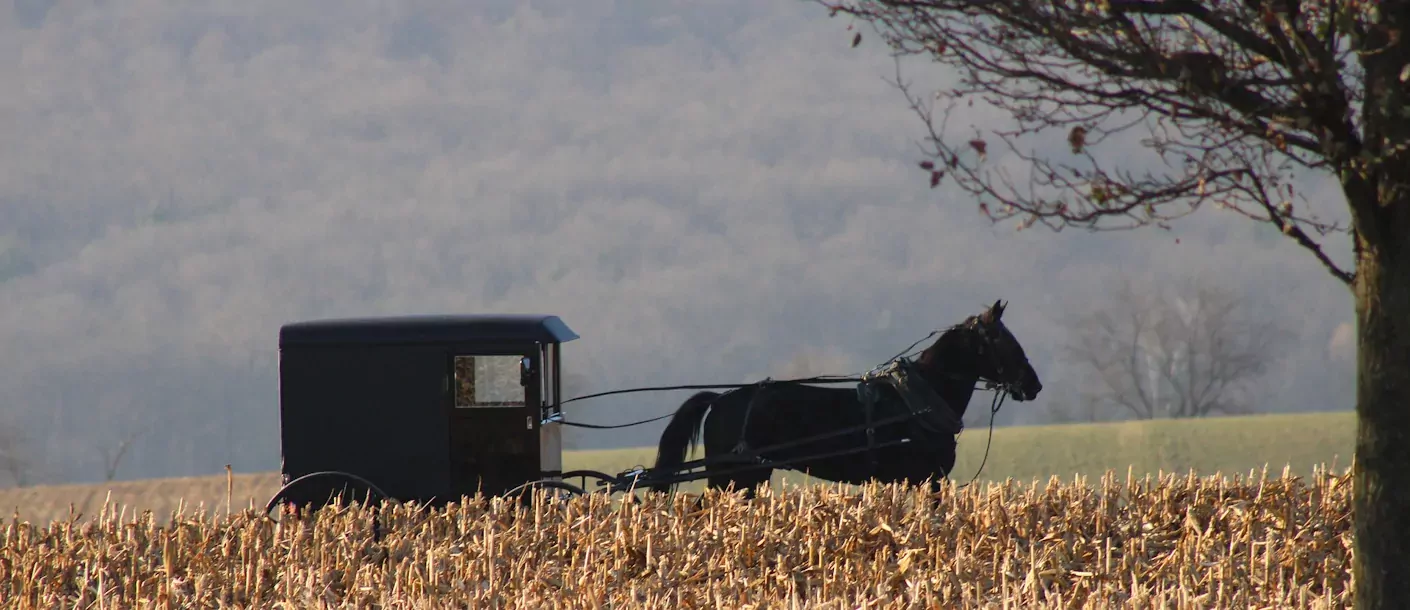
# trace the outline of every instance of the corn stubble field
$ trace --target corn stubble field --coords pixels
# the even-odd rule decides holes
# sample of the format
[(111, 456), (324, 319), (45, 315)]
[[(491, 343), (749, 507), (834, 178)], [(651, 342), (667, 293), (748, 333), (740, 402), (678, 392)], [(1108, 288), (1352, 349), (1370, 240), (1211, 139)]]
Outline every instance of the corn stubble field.
[(154, 516), (106, 513), (94, 521), (38, 525), (13, 520), (5, 529), (0, 569), (0, 597), (16, 608), (364, 607), (589, 608), (609, 607), (1024, 608), (1330, 608), (1350, 605), (1350, 477), (1321, 471), (1305, 479), (1290, 476), (1125, 478), (1109, 473), (1098, 481), (950, 486), (933, 498), (920, 489), (870, 485), (852, 493), (820, 485), (767, 492), (752, 501), (712, 491), (697, 505), (698, 494), (644, 495), (635, 504), (599, 495), (525, 505), (478, 499), (439, 512), (394, 506), (381, 512), (382, 539), (373, 539), (373, 513), (354, 507), (276, 523), (251, 511), (221, 517), (173, 515), (164, 528)]

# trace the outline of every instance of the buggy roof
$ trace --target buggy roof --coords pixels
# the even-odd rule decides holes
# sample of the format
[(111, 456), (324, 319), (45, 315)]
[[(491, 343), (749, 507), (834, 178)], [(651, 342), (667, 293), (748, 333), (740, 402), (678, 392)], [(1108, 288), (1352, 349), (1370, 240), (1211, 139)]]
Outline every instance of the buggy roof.
[(312, 345), (475, 342), (479, 341), (560, 343), (577, 339), (578, 335), (555, 315), (505, 314), (480, 314), (476, 315), (422, 315), (311, 320), (287, 324), (280, 328), (279, 347)]

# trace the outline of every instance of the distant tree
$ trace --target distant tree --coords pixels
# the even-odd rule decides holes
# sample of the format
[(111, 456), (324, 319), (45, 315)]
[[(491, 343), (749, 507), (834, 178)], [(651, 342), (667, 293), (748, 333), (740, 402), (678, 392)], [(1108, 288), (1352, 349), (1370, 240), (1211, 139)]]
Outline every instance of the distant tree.
[(1105, 405), (1097, 401), (1081, 397), (1074, 397), (1072, 392), (1064, 392), (1056, 388), (1052, 388), (1054, 393), (1047, 398), (1042, 407), (1034, 416), (1039, 424), (1090, 423), (1102, 422), (1115, 419)]
[[(1278, 230), (1350, 290), (1357, 316), (1357, 437), (1353, 473), (1355, 607), (1365, 610), (1410, 607), (1410, 283), (1410, 23), (1410, 0), (816, 0), (822, 7), (872, 23), (895, 54), (923, 56), (954, 69), (958, 85), (933, 97), (912, 94), (900, 79), (895, 83), (922, 121), (926, 158), (920, 163), (932, 188), (947, 179), (979, 199), (978, 206), (994, 220), (1016, 219), (1021, 228), (1037, 225), (1097, 230), (1163, 226), (1203, 208), (1220, 207), (1231, 221), (1249, 220)], [(1317, 217), (1292, 185), (1297, 175), (1321, 175), (1339, 184), (1350, 219), (1351, 267), (1338, 263), (1323, 249), (1324, 239), (1344, 229)], [(951, 112), (935, 117), (928, 99), (943, 99), (953, 110), (981, 101), (1015, 119), (1012, 129), (947, 133)], [(984, 166), (999, 141), (1014, 163), (998, 172)], [(849, 45), (858, 46), (862, 33), (850, 32)]]
[(0, 471), (13, 486), (25, 487), (33, 483), (33, 471), (34, 467), (31, 442), (21, 427), (10, 418), (2, 418), (0, 422)]
[(141, 432), (133, 432), (126, 435), (115, 438), (107, 444), (99, 446), (98, 450), (103, 460), (104, 476), (104, 481), (109, 482), (115, 479), (124, 458), (128, 455), (131, 448), (141, 436)]
[(95, 445), (95, 449), (101, 458), (103, 467), (104, 481), (109, 482), (115, 480), (124, 460), (131, 455), (132, 450), (140, 439), (147, 435), (154, 428), (154, 420), (126, 409), (120, 413), (115, 408), (115, 402), (99, 400), (99, 405), (107, 405), (99, 412), (98, 421), (107, 423), (103, 428), (104, 441)]
[(1252, 309), (1233, 291), (1199, 278), (1144, 289), (1129, 278), (1121, 278), (1091, 310), (1081, 315), (1072, 327), (1071, 343), (1066, 349), (1076, 362), (1091, 372), (1081, 385), (1084, 397), (1100, 406), (1124, 410), (1134, 419), (1187, 418), (1253, 412), (1258, 380), (1279, 357), (1291, 333), (1263, 312)]

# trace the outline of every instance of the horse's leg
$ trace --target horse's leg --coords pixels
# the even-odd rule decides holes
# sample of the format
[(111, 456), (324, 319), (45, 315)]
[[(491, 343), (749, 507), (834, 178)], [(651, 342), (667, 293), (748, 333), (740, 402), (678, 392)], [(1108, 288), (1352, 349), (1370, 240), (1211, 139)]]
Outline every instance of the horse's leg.
[[(705, 492), (712, 490), (727, 490), (737, 483), (735, 476), (727, 471), (738, 466), (730, 459), (742, 441), (740, 435), (748, 404), (753, 393), (747, 390), (742, 390), (730, 396), (728, 402), (717, 402), (704, 422), (701, 435), (701, 445), (704, 450), (704, 471), (706, 482)], [(703, 502), (705, 493), (702, 493), (700, 501)]]
[(939, 456), (940, 465), (931, 472), (928, 477), (928, 507), (937, 507), (941, 502), (941, 495), (942, 489), (947, 483), (949, 479), (949, 469), (953, 468), (955, 459), (954, 452), (950, 451)]
[[(759, 447), (761, 442), (766, 442), (761, 435), (759, 406), (762, 401), (757, 397), (762, 388), (755, 388), (730, 401), (726, 408), (716, 408), (707, 420), (703, 435), (706, 457), (707, 489), (713, 489), (743, 491), (746, 498), (755, 498), (758, 486), (770, 479), (773, 468), (764, 467), (748, 468), (752, 462), (745, 459), (739, 454)], [(740, 459), (730, 459), (737, 455)]]
[(917, 501), (928, 509), (939, 505), (942, 488), (947, 484), (946, 457), (944, 451), (937, 452), (924, 450), (913, 451), (901, 450), (880, 450), (879, 461), (884, 468), (874, 474), (879, 480), (891, 480), (904, 484), (908, 490), (919, 491), (923, 485), (925, 499)]
[(755, 498), (760, 487), (771, 480), (773, 468), (760, 465), (758, 468), (736, 473), (731, 478), (737, 490), (743, 490), (745, 498), (751, 500)]
[(736, 491), (743, 491), (745, 498), (750, 499), (756, 497), (758, 488), (763, 484), (770, 481), (772, 470), (761, 466), (762, 475), (757, 475), (753, 472), (739, 472), (731, 474), (713, 475), (708, 478), (710, 488), (725, 490), (732, 489)]
[[(707, 463), (706, 472), (709, 473), (707, 487), (724, 490), (743, 491), (746, 499), (751, 499), (755, 497), (759, 486), (770, 480), (773, 468), (757, 464), (750, 460), (744, 459), (738, 452), (743, 444), (757, 441), (757, 437), (746, 440), (737, 433), (719, 436), (717, 444), (706, 444), (707, 460), (713, 454), (719, 462)], [(730, 459), (733, 455), (740, 459)]]

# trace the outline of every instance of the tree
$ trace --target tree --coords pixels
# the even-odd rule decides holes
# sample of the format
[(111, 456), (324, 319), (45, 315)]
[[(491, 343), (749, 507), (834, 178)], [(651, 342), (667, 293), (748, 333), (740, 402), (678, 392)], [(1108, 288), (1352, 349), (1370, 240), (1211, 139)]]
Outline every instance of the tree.
[(1060, 424), (1071, 423), (1096, 423), (1111, 419), (1107, 414), (1107, 410), (1103, 404), (1092, 400), (1073, 397), (1072, 392), (1059, 391), (1048, 396), (1041, 411), (1036, 412), (1034, 416), (1038, 423)]
[(16, 486), (23, 487), (32, 484), (33, 465), (30, 453), (31, 448), (28, 437), (20, 426), (15, 424), (10, 418), (2, 418), (0, 422), (0, 472)]
[(1073, 341), (1066, 351), (1094, 374), (1084, 393), (1093, 406), (1113, 408), (1138, 419), (1206, 417), (1215, 414), (1243, 414), (1255, 410), (1249, 398), (1259, 378), (1278, 357), (1283, 342), (1292, 336), (1274, 320), (1250, 310), (1235, 291), (1200, 278), (1188, 278), (1177, 287), (1143, 288), (1129, 278), (1121, 278), (1095, 309), (1080, 316), (1073, 325)]
[(103, 462), (104, 482), (110, 482), (115, 480), (125, 458), (129, 456), (138, 441), (155, 428), (157, 419), (133, 408), (136, 403), (136, 399), (130, 396), (112, 395), (96, 400), (96, 404), (99, 410), (95, 419), (102, 424), (101, 428), (105, 431), (106, 440), (93, 446)]
[[(1353, 471), (1355, 606), (1368, 609), (1410, 607), (1410, 246), (1410, 86), (1410, 0), (815, 0), (825, 8), (872, 24), (896, 54), (924, 57), (957, 70), (958, 86), (940, 96), (952, 102), (939, 119), (899, 77), (895, 83), (923, 122), (926, 158), (920, 163), (933, 187), (947, 179), (978, 198), (978, 206), (996, 222), (1017, 219), (1020, 230), (1040, 223), (1056, 231), (1068, 227), (1102, 230), (1159, 227), (1212, 205), (1230, 217), (1270, 225), (1319, 262), (1352, 293), (1357, 319), (1357, 438)], [(1325, 176), (1339, 185), (1350, 220), (1347, 229), (1322, 220), (1301, 205), (1292, 183), (1295, 171)], [(1014, 129), (989, 133), (945, 134), (952, 110), (976, 97), (1017, 120)], [(1015, 177), (984, 169), (991, 139), (1005, 144), (1028, 175)], [(1335, 262), (1322, 246), (1343, 231), (1349, 232), (1354, 259), (1349, 266)], [(1061, 137), (1047, 146), (1015, 147), (1021, 138)], [(1129, 142), (1119, 152), (1103, 143), (1124, 138)], [(1144, 160), (1143, 167), (1121, 165)]]
[(123, 435), (114, 437), (112, 442), (96, 447), (103, 461), (104, 473), (104, 482), (110, 482), (115, 479), (123, 460), (136, 442), (145, 434), (146, 430), (134, 430)]

